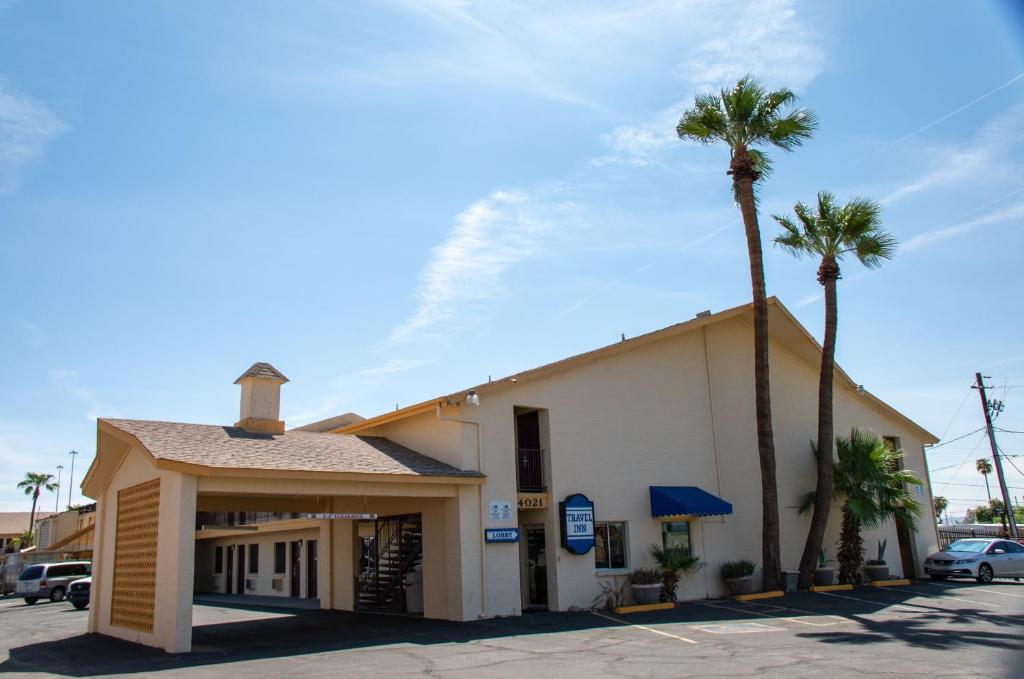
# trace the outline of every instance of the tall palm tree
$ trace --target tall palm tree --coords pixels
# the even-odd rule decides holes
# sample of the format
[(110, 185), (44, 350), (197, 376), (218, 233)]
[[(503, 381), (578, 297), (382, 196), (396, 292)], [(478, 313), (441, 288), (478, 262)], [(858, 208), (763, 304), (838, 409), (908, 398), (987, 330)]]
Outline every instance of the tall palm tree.
[(721, 142), (730, 148), (730, 162), (727, 174), (731, 175), (734, 196), (741, 212), (747, 243), (754, 311), (754, 339), (755, 409), (762, 492), (762, 556), (765, 589), (778, 589), (781, 581), (780, 539), (775, 457), (771, 414), (768, 345), (768, 311), (761, 242), (754, 185), (764, 179), (771, 171), (768, 156), (757, 147), (774, 146), (790, 152), (810, 137), (817, 124), (816, 116), (805, 108), (794, 109), (795, 95), (786, 88), (768, 92), (752, 76), (745, 76), (734, 88), (696, 95), (693, 107), (684, 112), (677, 126), (679, 138), (707, 145)]
[(830, 511), (832, 491), (833, 387), (834, 363), (838, 319), (837, 306), (837, 283), (841, 276), (838, 262), (851, 253), (867, 268), (877, 268), (894, 253), (897, 241), (881, 229), (879, 205), (869, 200), (859, 198), (839, 206), (831, 193), (823, 191), (817, 194), (817, 204), (813, 210), (803, 203), (794, 205), (796, 221), (787, 216), (772, 215), (784, 230), (773, 241), (798, 258), (806, 255), (820, 260), (816, 278), (824, 290), (825, 324), (820, 367), (818, 397), (817, 450), (829, 452), (817, 457), (817, 499), (800, 564), (798, 586), (803, 589), (811, 585), (818, 555), (822, 545)]
[(53, 491), (57, 488), (57, 484), (52, 482), (53, 475), (49, 474), (28, 472), (23, 480), (18, 483), (17, 487), (24, 490), (25, 495), (31, 495), (33, 501), (28, 530), (30, 534), (33, 532), (35, 514), (39, 497), (42, 490)]
[(939, 518), (939, 522), (942, 523), (941, 517), (946, 511), (948, 507), (948, 499), (943, 496), (933, 496), (933, 502), (935, 515)]
[(991, 462), (986, 458), (981, 458), (976, 461), (976, 468), (979, 473), (982, 474), (985, 481), (989, 505), (992, 505), (992, 500), (988, 478), (988, 475), (992, 473), (993, 469)]
[[(849, 437), (836, 439), (836, 457), (834, 469), (834, 496), (842, 501), (842, 525), (837, 556), (840, 568), (839, 579), (841, 583), (856, 583), (863, 560), (863, 542), (860, 534), (861, 528), (874, 528), (891, 518), (895, 519), (912, 528), (923, 511), (921, 505), (907, 488), (908, 485), (922, 485), (922, 481), (914, 472), (898, 468), (903, 454), (892, 448), (876, 435), (853, 429)], [(806, 495), (801, 508), (802, 512), (810, 510), (815, 504), (817, 492)], [(815, 447), (815, 456), (821, 456)]]

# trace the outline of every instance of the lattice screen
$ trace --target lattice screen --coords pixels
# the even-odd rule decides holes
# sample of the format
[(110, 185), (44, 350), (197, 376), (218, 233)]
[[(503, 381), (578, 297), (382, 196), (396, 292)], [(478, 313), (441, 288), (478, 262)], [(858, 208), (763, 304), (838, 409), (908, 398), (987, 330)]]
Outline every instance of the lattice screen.
[(159, 513), (160, 479), (155, 479), (118, 491), (112, 599), (110, 624), (125, 628), (147, 632), (153, 630)]

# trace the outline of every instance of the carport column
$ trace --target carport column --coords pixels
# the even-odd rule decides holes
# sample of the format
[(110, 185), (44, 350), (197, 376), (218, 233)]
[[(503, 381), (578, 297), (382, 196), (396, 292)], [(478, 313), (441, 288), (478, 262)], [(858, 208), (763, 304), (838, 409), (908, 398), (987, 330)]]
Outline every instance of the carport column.
[(478, 619), (484, 615), (482, 569), (484, 556), (481, 552), (481, 542), (482, 528), (480, 520), (479, 493), (477, 486), (458, 485), (456, 498), (445, 498), (444, 505), (446, 536), (448, 600), (449, 604), (448, 619), (464, 621)]
[(155, 598), (154, 635), (163, 645), (164, 650), (173, 653), (189, 652), (191, 648), (192, 630), (192, 607), (194, 583), (196, 493), (197, 480), (194, 475), (164, 472), (161, 477)]
[[(330, 579), (323, 580), (330, 589), (330, 607), (339, 610), (351, 611), (355, 608), (354, 591), (355, 563), (357, 559), (355, 545), (356, 522), (347, 520), (335, 520), (330, 522), (331, 541), (329, 551), (325, 546), (323, 554), (330, 557), (331, 568)], [(322, 597), (320, 606), (324, 608), (324, 601)]]
[[(333, 608), (334, 589), (333, 585), (334, 557), (332, 524), (342, 522), (326, 519), (319, 522), (319, 533), (317, 553), (317, 594), (321, 609), (329, 609)], [(328, 511), (333, 511), (333, 501), (327, 501)]]
[(103, 615), (109, 620), (109, 609), (103, 596), (104, 572), (109, 568), (105, 554), (104, 547), (107, 537), (107, 524), (105, 519), (107, 491), (104, 491), (96, 498), (97, 502), (95, 514), (93, 546), (92, 583), (90, 589), (90, 601), (88, 623), (87, 629), (89, 633), (99, 633), (99, 621)]

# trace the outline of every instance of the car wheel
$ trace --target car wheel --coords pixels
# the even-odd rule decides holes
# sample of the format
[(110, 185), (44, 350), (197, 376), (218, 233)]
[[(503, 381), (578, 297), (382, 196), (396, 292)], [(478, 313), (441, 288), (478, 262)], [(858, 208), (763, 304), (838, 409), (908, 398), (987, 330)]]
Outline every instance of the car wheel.
[(994, 573), (992, 567), (987, 564), (983, 564), (979, 567), (977, 581), (982, 584), (988, 584), (993, 581)]
[(936, 574), (931, 574), (930, 577), (933, 581), (944, 581), (948, 578), (947, 577), (946, 575)]
[(65, 589), (62, 587), (55, 587), (51, 592), (49, 597), (50, 601), (56, 603), (64, 600), (65, 594)]
[(78, 601), (72, 603), (75, 609), (79, 610), (83, 610), (84, 609), (88, 606), (88, 602)]
[(33, 605), (38, 601), (38, 597), (27, 597), (23, 600), (29, 605)]

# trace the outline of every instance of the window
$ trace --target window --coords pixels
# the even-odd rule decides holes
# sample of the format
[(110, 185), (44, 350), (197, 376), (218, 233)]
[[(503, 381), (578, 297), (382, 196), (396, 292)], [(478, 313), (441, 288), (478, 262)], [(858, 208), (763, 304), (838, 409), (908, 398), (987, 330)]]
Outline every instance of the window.
[(249, 574), (258, 574), (259, 570), (258, 565), (258, 553), (259, 544), (250, 544), (248, 546), (247, 569)]
[(684, 549), (687, 554), (692, 554), (692, 549), (690, 531), (690, 523), (687, 521), (670, 521), (662, 523), (662, 539), (664, 548), (673, 548), (678, 547)]
[(597, 569), (627, 569), (627, 539), (626, 522), (595, 522), (594, 526), (595, 538), (595, 565)]
[(901, 451), (901, 442), (899, 437), (893, 436), (883, 436), (882, 438), (884, 443), (888, 445), (891, 449), (898, 452)]
[(286, 542), (276, 542), (274, 545), (274, 574), (284, 574), (286, 571)]
[(217, 574), (223, 573), (224, 558), (224, 549), (221, 545), (214, 548), (214, 573)]

